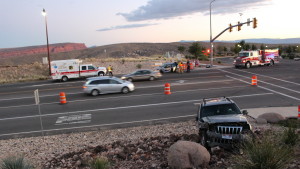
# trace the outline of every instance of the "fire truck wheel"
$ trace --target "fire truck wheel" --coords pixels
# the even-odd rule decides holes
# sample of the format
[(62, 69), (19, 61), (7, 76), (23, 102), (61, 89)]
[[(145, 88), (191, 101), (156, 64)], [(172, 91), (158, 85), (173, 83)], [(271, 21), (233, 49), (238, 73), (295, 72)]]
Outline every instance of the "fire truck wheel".
[(245, 66), (247, 70), (248, 69), (251, 67), (251, 63), (249, 62), (247, 62)]
[(68, 81), (68, 77), (67, 76), (63, 76), (61, 80), (64, 82)]

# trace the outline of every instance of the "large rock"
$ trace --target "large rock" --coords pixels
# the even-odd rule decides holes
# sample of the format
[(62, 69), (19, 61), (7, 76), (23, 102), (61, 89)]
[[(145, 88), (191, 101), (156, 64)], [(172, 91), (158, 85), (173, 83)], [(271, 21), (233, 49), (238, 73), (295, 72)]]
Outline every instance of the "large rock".
[(265, 113), (261, 115), (258, 116), (258, 120), (259, 118), (264, 119), (269, 123), (278, 123), (278, 122), (286, 119), (281, 115), (277, 113), (272, 112), (268, 113)]
[(206, 148), (199, 144), (194, 142), (186, 141), (178, 141), (169, 148), (168, 157), (167, 157), (170, 168), (174, 169), (178, 169), (199, 168), (203, 168), (207, 166), (210, 160), (210, 155)]

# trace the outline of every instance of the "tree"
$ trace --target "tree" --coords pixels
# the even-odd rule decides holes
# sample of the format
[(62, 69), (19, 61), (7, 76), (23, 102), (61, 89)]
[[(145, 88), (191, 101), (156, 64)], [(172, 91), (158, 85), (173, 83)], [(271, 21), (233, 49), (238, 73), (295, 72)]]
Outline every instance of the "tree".
[(257, 50), (257, 49), (256, 45), (252, 44), (251, 49), (252, 50)]
[(178, 51), (182, 54), (186, 49), (184, 46), (178, 46)]
[(263, 44), (261, 44), (260, 49), (263, 50), (265, 49), (265, 45)]
[(242, 47), (240, 43), (236, 43), (232, 51), (236, 54), (240, 52), (242, 49)]
[(201, 47), (199, 43), (197, 42), (195, 42), (189, 47), (188, 52), (190, 53), (197, 59), (207, 59), (207, 58), (204, 54), (203, 56), (202, 50), (205, 50), (205, 48)]

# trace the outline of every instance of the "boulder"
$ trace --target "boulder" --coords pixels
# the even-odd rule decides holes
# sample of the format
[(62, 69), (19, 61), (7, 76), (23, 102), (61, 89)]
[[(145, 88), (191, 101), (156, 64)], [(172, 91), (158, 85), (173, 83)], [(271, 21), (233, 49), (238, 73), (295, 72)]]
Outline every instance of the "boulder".
[(256, 123), (259, 124), (267, 124), (267, 120), (263, 118), (256, 118)]
[(286, 119), (281, 115), (277, 113), (271, 112), (269, 113), (265, 113), (261, 115), (258, 116), (258, 118), (264, 119), (269, 123), (278, 123), (278, 122)]
[(207, 166), (210, 160), (210, 155), (206, 148), (199, 144), (194, 142), (186, 141), (178, 141), (169, 148), (168, 155), (167, 157), (170, 168), (175, 169), (199, 168), (203, 168)]

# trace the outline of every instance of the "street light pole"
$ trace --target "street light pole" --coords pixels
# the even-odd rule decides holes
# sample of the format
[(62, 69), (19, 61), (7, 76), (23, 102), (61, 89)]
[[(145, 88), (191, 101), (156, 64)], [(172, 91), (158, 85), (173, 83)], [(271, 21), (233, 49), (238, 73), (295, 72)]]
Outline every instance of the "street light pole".
[(50, 61), (51, 63), (50, 57), (49, 46), (48, 35), (47, 22), (47, 18), (45, 9), (43, 9), (42, 14), (45, 18), (46, 33), (47, 45), (47, 55), (48, 53), (47, 57), (49, 70), (49, 74), (51, 77), (51, 68)]
[(212, 30), (211, 15), (211, 7), (212, 3), (216, 0), (212, 0), (210, 3), (210, 53), (211, 65), (212, 68), (213, 64), (213, 49), (212, 34)]

